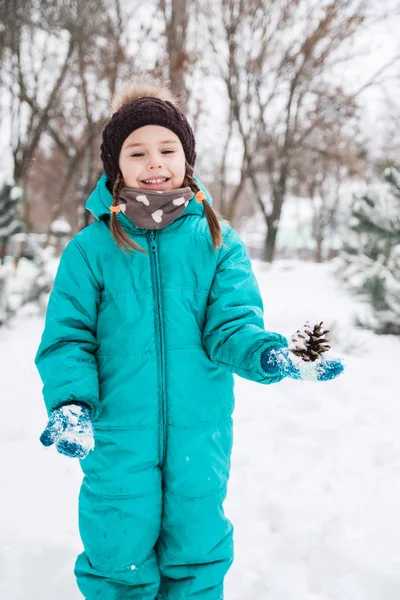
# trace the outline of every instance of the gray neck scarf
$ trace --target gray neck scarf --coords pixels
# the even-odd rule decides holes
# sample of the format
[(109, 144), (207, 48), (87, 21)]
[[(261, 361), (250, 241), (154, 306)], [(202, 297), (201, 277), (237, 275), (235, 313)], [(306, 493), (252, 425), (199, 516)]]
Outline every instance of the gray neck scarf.
[(119, 206), (122, 212), (139, 228), (157, 230), (165, 228), (175, 220), (184, 210), (187, 206), (189, 202), (194, 196), (194, 192), (188, 187), (167, 191), (160, 191), (123, 187), (120, 193)]

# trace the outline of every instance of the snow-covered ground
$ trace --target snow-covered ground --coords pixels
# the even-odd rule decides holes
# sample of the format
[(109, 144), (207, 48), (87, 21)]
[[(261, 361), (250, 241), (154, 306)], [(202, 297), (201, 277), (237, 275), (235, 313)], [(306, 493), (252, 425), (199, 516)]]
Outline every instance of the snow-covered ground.
[[(344, 357), (347, 371), (337, 380), (326, 384), (285, 381), (269, 388), (237, 378), (236, 385), (235, 438), (229, 494), (225, 506), (236, 530), (236, 560), (226, 580), (226, 600), (399, 600), (400, 596), (400, 351), (400, 339), (354, 329), (350, 324), (356, 304), (342, 291), (331, 275), (332, 266), (285, 261), (269, 267), (260, 263), (254, 265), (265, 300), (267, 328), (289, 335), (308, 319), (322, 320), (333, 329), (334, 355)], [(41, 447), (37, 439), (47, 419), (41, 397), (41, 384), (32, 361), (42, 332), (43, 322), (38, 317), (24, 316), (0, 331), (0, 353), (3, 399), (0, 421), (0, 598), (6, 600), (80, 600), (73, 576), (74, 557), (80, 550), (77, 523), (77, 499), (81, 474), (77, 463)]]

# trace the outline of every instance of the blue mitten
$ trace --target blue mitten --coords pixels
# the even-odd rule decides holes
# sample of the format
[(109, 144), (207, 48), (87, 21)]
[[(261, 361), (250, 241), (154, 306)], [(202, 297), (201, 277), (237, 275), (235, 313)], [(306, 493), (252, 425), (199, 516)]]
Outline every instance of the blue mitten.
[(306, 362), (294, 354), (287, 348), (272, 347), (263, 351), (261, 355), (261, 366), (266, 372), (274, 374), (280, 374), (294, 379), (316, 381), (327, 381), (335, 378), (344, 371), (344, 366), (340, 360), (324, 360), (320, 358), (312, 362)]
[(90, 409), (87, 404), (68, 404), (60, 407), (52, 412), (46, 428), (39, 439), (44, 446), (49, 446), (55, 443), (57, 451), (67, 456), (75, 458), (84, 459), (88, 455), (89, 451), (94, 449), (94, 433)]

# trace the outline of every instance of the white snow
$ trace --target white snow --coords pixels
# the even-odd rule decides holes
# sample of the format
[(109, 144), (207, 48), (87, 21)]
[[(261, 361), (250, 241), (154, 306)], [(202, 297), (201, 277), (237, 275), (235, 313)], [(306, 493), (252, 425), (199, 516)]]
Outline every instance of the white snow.
[(61, 411), (64, 414), (68, 421), (68, 426), (63, 432), (61, 429), (62, 435), (62, 439), (69, 442), (71, 444), (76, 444), (81, 446), (86, 453), (94, 449), (93, 427), (91, 422), (85, 424), (85, 426), (81, 426), (78, 430), (73, 427), (78, 424), (80, 415), (82, 414), (82, 407), (75, 405), (72, 407), (66, 406), (62, 407)]
[(67, 236), (71, 234), (72, 229), (65, 217), (62, 216), (55, 220), (51, 223), (50, 228), (51, 232), (55, 235), (63, 236)]
[(10, 192), (10, 199), (13, 200), (17, 200), (22, 197), (23, 193), (23, 192), (22, 188), (16, 185), (13, 185), (13, 187)]
[[(347, 371), (334, 382), (320, 383), (285, 381), (275, 386), (264, 386), (236, 378), (235, 438), (230, 485), (225, 510), (235, 526), (236, 560), (226, 580), (226, 600), (394, 600), (400, 599), (400, 387), (398, 378), (400, 339), (355, 329), (349, 324), (356, 305), (331, 277), (332, 266), (284, 261), (269, 267), (260, 263), (254, 264), (265, 302), (267, 327), (289, 336), (307, 321), (323, 321), (332, 331), (332, 356), (343, 357)], [(0, 598), (7, 600), (82, 600), (76, 588), (73, 573), (75, 556), (81, 549), (77, 524), (77, 500), (81, 475), (78, 463), (40, 445), (38, 438), (48, 420), (41, 397), (41, 384), (32, 361), (42, 332), (43, 321), (37, 317), (21, 316), (8, 328), (0, 328), (0, 358), (2, 366), (3, 408), (0, 421), (0, 472), (1, 480), (0, 511)]]

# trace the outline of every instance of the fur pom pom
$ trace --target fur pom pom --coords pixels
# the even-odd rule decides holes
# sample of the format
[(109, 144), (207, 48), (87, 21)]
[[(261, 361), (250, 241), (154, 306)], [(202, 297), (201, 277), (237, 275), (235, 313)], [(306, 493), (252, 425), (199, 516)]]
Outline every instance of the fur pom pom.
[(114, 114), (116, 112), (123, 106), (134, 99), (146, 96), (151, 97), (158, 98), (162, 100), (170, 102), (177, 106), (179, 105), (169, 89), (168, 85), (161, 80), (149, 75), (138, 75), (130, 78), (124, 82), (121, 88), (114, 96), (111, 102), (111, 109)]

